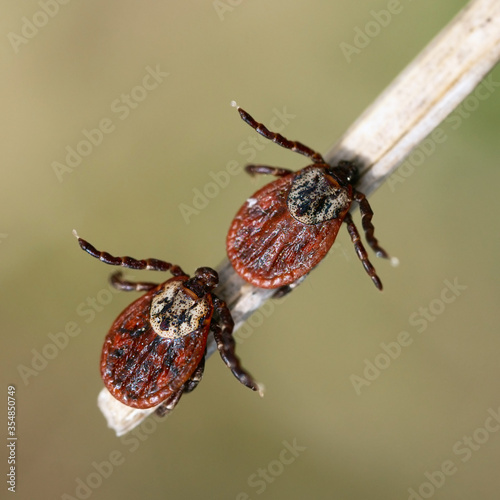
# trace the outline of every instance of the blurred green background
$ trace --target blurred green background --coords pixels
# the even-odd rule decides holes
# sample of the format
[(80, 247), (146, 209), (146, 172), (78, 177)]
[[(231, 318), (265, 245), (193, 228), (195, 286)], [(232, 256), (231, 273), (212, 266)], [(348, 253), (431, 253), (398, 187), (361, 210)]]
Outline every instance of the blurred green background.
[[(325, 153), (342, 133), (466, 2), (453, 0), (400, 1), (400, 8), (360, 52), (347, 59), (342, 50), (389, 2), (253, 1), (234, 0), (181, 2), (90, 1), (61, 4), (48, 0), (4, 4), (2, 19), (2, 215), (0, 224), (2, 355), (2, 386), (15, 385), (17, 405), (17, 498), (170, 499), (404, 499), (414, 497), (497, 499), (499, 487), (500, 421), (498, 303), (500, 241), (498, 227), (500, 96), (498, 89), (465, 114), (458, 127), (443, 125), (448, 139), (400, 184), (385, 185), (370, 197), (380, 244), (402, 261), (397, 269), (380, 260), (374, 262), (386, 289), (378, 293), (357, 261), (345, 228), (328, 258), (298, 289), (269, 313), (260, 326), (248, 329), (238, 351), (246, 366), (268, 389), (263, 400), (239, 385), (216, 355), (209, 359), (202, 384), (166, 420), (117, 439), (95, 405), (102, 386), (98, 369), (101, 344), (112, 321), (137, 294), (109, 294), (107, 280), (112, 269), (82, 254), (70, 231), (75, 228), (99, 248), (118, 255), (161, 258), (178, 263), (189, 272), (202, 265), (217, 266), (225, 254), (225, 234), (233, 215), (244, 200), (265, 182), (236, 173), (198, 212), (186, 217), (181, 211), (233, 160), (242, 166), (251, 158), (244, 150), (252, 133), (229, 104), (232, 98), (267, 125), (278, 108), (296, 116), (283, 129), (284, 134)], [(268, 143), (252, 161), (295, 168), (307, 165), (306, 159)], [(69, 150), (79, 146), (83, 156), (78, 165), (61, 170)], [(152, 273), (127, 272), (131, 279), (162, 280)], [(411, 341), (396, 358), (398, 335)], [(97, 144), (85, 150), (85, 129)], [(73, 327), (80, 333), (72, 338), (60, 333)], [(7, 450), (4, 446), (2, 471), (7, 472)], [(156, 88), (147, 73), (158, 70)], [(386, 367), (377, 374), (370, 362)], [(490, 77), (500, 82), (499, 68)]]

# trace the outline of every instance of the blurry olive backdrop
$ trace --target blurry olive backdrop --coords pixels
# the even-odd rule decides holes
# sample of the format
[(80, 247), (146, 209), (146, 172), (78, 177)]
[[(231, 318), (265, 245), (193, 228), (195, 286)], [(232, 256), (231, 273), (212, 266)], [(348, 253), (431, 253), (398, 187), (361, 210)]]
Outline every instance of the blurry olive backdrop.
[[(95, 403), (102, 386), (98, 366), (102, 341), (112, 321), (137, 293), (109, 293), (107, 279), (113, 269), (82, 253), (70, 231), (74, 228), (99, 248), (115, 254), (167, 259), (192, 272), (199, 266), (217, 266), (224, 256), (226, 230), (237, 209), (266, 179), (251, 180), (240, 168), (249, 161), (299, 169), (308, 160), (271, 144), (252, 146), (248, 139), (257, 137), (229, 104), (233, 98), (263, 123), (281, 125), (281, 133), (324, 152), (466, 2), (453, 0), (327, 2), (210, 0), (189, 2), (40, 0), (4, 4), (1, 20), (1, 119), (2, 167), (0, 232), (2, 355), (2, 387), (6, 403), (8, 384), (16, 387), (17, 422), (16, 475), (17, 498), (168, 499), (341, 499), (498, 498), (500, 458), (499, 209), (500, 70), (493, 71), (484, 90), (443, 125), (447, 139), (427, 151), (370, 197), (377, 235), (382, 245), (402, 262), (398, 268), (373, 258), (386, 290), (379, 294), (358, 262), (344, 228), (328, 258), (294, 293), (253, 320), (237, 350), (247, 368), (267, 387), (263, 400), (237, 383), (216, 354), (209, 359), (202, 384), (168, 418), (120, 439), (108, 428)], [(127, 278), (162, 281), (162, 274), (128, 271)], [(3, 474), (8, 473), (8, 448), (0, 456)], [(4, 402), (4, 433), (8, 429)], [(228, 170), (236, 162), (241, 171)]]

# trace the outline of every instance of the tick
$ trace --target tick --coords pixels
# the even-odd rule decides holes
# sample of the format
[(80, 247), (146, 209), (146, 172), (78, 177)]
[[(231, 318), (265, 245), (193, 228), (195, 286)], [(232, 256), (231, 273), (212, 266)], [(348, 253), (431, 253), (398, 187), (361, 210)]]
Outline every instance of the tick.
[(295, 172), (288, 169), (261, 165), (247, 165), (244, 170), (251, 175), (268, 174), (279, 178), (254, 193), (240, 209), (231, 224), (227, 237), (227, 253), (233, 267), (240, 276), (253, 285), (263, 288), (277, 288), (289, 285), (308, 273), (323, 259), (334, 242), (342, 222), (346, 223), (354, 248), (366, 271), (378, 289), (382, 291), (382, 283), (369, 259), (349, 210), (354, 200), (359, 204), (363, 229), (368, 243), (378, 257), (388, 258), (386, 251), (380, 247), (374, 235), (374, 227), (372, 223), (373, 212), (365, 195), (354, 188), (360, 174), (353, 162), (343, 161), (333, 167), (326, 163), (321, 154), (298, 142), (289, 140), (277, 133), (270, 131), (241, 108), (237, 107), (240, 117), (257, 132), (264, 137), (285, 148), (308, 157), (313, 163)]
[(126, 308), (113, 323), (105, 339), (100, 362), (101, 375), (107, 389), (118, 401), (133, 408), (144, 409), (159, 405), (158, 414), (165, 415), (175, 407), (183, 393), (191, 392), (201, 380), (204, 368), (208, 333), (213, 334), (222, 359), (237, 379), (252, 390), (261, 392), (261, 388), (243, 367), (235, 353), (235, 342), (232, 335), (234, 323), (227, 305), (212, 292), (218, 283), (218, 273), (210, 267), (200, 267), (191, 278), (179, 266), (157, 259), (138, 260), (131, 257), (116, 257), (98, 250), (74, 232), (82, 249), (89, 254), (107, 264), (139, 270), (169, 271), (173, 277), (160, 284), (145, 282), (132, 282), (124, 280), (120, 271), (111, 275), (111, 284), (119, 290), (147, 292)]

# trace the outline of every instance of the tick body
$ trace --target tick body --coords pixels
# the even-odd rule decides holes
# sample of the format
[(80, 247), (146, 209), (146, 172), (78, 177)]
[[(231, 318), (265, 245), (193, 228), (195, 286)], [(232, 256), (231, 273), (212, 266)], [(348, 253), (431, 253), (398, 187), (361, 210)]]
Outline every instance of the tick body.
[(356, 252), (366, 271), (378, 289), (382, 290), (382, 283), (369, 259), (349, 211), (354, 200), (359, 204), (366, 241), (379, 257), (389, 258), (387, 254), (378, 244), (371, 221), (373, 213), (365, 196), (353, 187), (359, 175), (354, 163), (343, 161), (333, 167), (327, 164), (319, 153), (296, 141), (291, 141), (280, 135), (270, 131), (263, 125), (257, 122), (245, 111), (238, 107), (241, 118), (263, 136), (285, 148), (304, 155), (312, 160), (312, 164), (296, 172), (287, 169), (258, 165), (248, 165), (245, 170), (251, 175), (268, 174), (279, 178), (268, 184), (251, 196), (239, 210), (230, 227), (227, 238), (227, 251), (229, 259), (238, 274), (253, 285), (263, 288), (277, 288), (290, 285), (309, 272), (325, 257), (335, 240), (341, 225), (345, 222)]
[(105, 339), (100, 362), (101, 375), (107, 389), (117, 400), (130, 407), (144, 409), (160, 405), (157, 411), (162, 416), (173, 410), (183, 393), (192, 391), (200, 381), (203, 373), (208, 333), (213, 333), (222, 359), (240, 382), (253, 390), (260, 390), (259, 386), (243, 368), (235, 352), (235, 344), (232, 334), (234, 324), (230, 313), (225, 303), (212, 292), (219, 282), (216, 271), (207, 267), (197, 269), (194, 276), (190, 277), (178, 266), (156, 259), (139, 260), (128, 257), (114, 257), (107, 253), (99, 251), (83, 239), (78, 238), (81, 248), (91, 255), (108, 264), (131, 268), (170, 271), (173, 277), (160, 284), (145, 282), (131, 282), (123, 280), (119, 271), (111, 276), (112, 286), (125, 291), (147, 291), (127, 307), (113, 323)]

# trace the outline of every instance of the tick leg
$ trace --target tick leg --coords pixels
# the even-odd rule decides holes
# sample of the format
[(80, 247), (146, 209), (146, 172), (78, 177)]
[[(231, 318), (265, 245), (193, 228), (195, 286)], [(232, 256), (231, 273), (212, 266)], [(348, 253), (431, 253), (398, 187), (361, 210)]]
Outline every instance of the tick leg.
[(362, 224), (365, 234), (366, 239), (369, 245), (374, 251), (378, 257), (389, 258), (388, 253), (384, 249), (379, 246), (378, 241), (374, 236), (374, 227), (371, 221), (373, 214), (371, 207), (365, 195), (359, 192), (355, 191), (353, 195), (354, 199), (358, 202), (360, 209)]
[(178, 403), (184, 391), (184, 386), (182, 386), (175, 394), (165, 401), (156, 409), (156, 413), (158, 416), (163, 417), (170, 413), (175, 407)]
[(307, 274), (306, 274), (294, 282), (288, 285), (280, 286), (272, 296), (272, 298), (277, 299), (281, 298), (285, 296), (289, 293), (291, 292), (304, 281), (307, 276)]
[(195, 371), (191, 376), (189, 380), (184, 384), (184, 393), (188, 393), (194, 390), (197, 386), (201, 380), (204, 372), (205, 364), (205, 358), (204, 356)]
[(273, 299), (278, 299), (283, 297), (290, 293), (293, 289), (294, 288), (290, 285), (286, 285), (279, 287), (276, 291), (272, 296)]
[(282, 177), (287, 175), (293, 173), (293, 171), (288, 169), (283, 168), (260, 165), (251, 164), (245, 166), (245, 171), (249, 174), (253, 176), (257, 174), (272, 175), (278, 177)]
[(379, 290), (382, 290), (382, 285), (381, 281), (377, 275), (375, 269), (369, 260), (367, 253), (361, 241), (359, 233), (352, 219), (351, 215), (348, 212), (343, 221), (347, 224), (347, 228), (349, 233), (356, 252), (364, 267), (367, 273), (371, 278), (375, 285)]
[(135, 282), (127, 281), (122, 279), (122, 273), (119, 271), (114, 273), (110, 277), (110, 282), (114, 288), (123, 291), (148, 291), (158, 286), (158, 284), (149, 282)]
[(242, 119), (262, 136), (281, 146), (294, 152), (299, 153), (308, 157), (315, 163), (326, 163), (320, 153), (316, 152), (300, 142), (289, 140), (280, 134), (268, 130), (263, 124), (256, 121), (251, 115), (237, 105), (237, 109)]
[(156, 410), (156, 414), (161, 417), (165, 416), (173, 410), (178, 403), (181, 397), (184, 393), (188, 393), (194, 390), (197, 386), (201, 380), (204, 371), (205, 363), (205, 356), (202, 360), (196, 369), (187, 382), (169, 399), (161, 404)]
[(241, 363), (235, 352), (235, 342), (232, 333), (234, 327), (234, 323), (230, 312), (225, 303), (214, 295), (214, 305), (219, 317), (219, 322), (212, 321), (212, 329), (216, 343), (222, 359), (229, 368), (235, 377), (243, 384), (253, 390), (262, 393), (262, 389), (259, 385), (247, 371), (242, 368)]
[(140, 270), (168, 271), (174, 276), (187, 275), (180, 267), (164, 261), (156, 259), (148, 259), (138, 260), (128, 256), (120, 257), (113, 256), (106, 252), (100, 251), (98, 250), (85, 240), (79, 237), (75, 231), (72, 232), (78, 240), (80, 247), (90, 255), (100, 260), (106, 264), (120, 266), (133, 269)]

